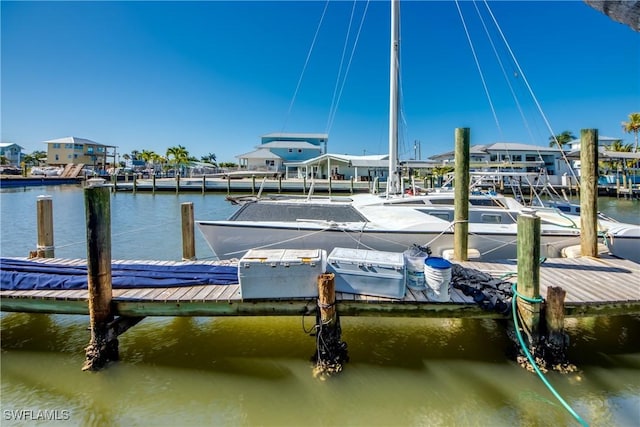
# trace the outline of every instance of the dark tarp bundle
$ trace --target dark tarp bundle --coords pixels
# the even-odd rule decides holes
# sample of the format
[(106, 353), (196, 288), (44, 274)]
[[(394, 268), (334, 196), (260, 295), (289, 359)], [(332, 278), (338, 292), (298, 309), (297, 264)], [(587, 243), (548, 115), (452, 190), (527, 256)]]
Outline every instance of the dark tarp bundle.
[(481, 271), (462, 267), (458, 264), (452, 264), (452, 286), (460, 290), (467, 296), (471, 296), (478, 305), (484, 310), (493, 311), (503, 314), (509, 314), (511, 307), (511, 303), (513, 294), (511, 288), (513, 284), (505, 280), (493, 278), (490, 274)]
[[(176, 265), (125, 264), (112, 264), (112, 288), (172, 287), (202, 285), (224, 285), (238, 283), (237, 266), (227, 266), (194, 264)], [(0, 290), (64, 290), (87, 289), (87, 268), (85, 264), (80, 266), (38, 262), (19, 259), (0, 258)]]

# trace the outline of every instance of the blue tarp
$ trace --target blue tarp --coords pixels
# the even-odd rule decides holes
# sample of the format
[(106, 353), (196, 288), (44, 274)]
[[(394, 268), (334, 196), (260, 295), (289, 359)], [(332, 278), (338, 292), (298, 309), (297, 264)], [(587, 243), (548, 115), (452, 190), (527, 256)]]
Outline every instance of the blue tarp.
[[(237, 266), (204, 265), (200, 264), (173, 265), (127, 264), (112, 264), (112, 288), (172, 287), (200, 285), (222, 285), (238, 283)], [(6, 258), (0, 258), (0, 290), (57, 290), (87, 289), (87, 265), (77, 266), (72, 266), (61, 264), (47, 264), (26, 260)]]

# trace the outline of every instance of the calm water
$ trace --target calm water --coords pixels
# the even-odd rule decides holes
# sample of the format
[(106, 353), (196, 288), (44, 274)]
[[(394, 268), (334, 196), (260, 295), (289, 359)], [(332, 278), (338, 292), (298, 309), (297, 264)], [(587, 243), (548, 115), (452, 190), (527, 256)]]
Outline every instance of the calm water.
[[(264, 318), (148, 318), (120, 337), (121, 361), (98, 373), (81, 372), (85, 347), (89, 340), (87, 316), (1, 314), (1, 425), (148, 426), (152, 425), (219, 426), (566, 426), (578, 425), (537, 378), (507, 359), (509, 344), (501, 324), (488, 320), (342, 318), (343, 338), (349, 345), (350, 361), (341, 374), (327, 381), (314, 380), (310, 360), (316, 341), (303, 331), (310, 328), (314, 319), (294, 317)], [(549, 381), (578, 414), (593, 426), (638, 426), (640, 418), (640, 317), (569, 319), (568, 329), (572, 339), (568, 357), (581, 369), (570, 375), (548, 374)], [(196, 218), (223, 218), (234, 210), (218, 195), (131, 194), (119, 193), (112, 196), (112, 256), (119, 259), (181, 259), (180, 202), (193, 202)], [(1, 256), (25, 256), (36, 244), (35, 198), (41, 194), (53, 195), (56, 253), (57, 257), (86, 257), (83, 192), (74, 186), (5, 191), (0, 194)], [(626, 221), (639, 222), (639, 202), (602, 200), (599, 209)], [(201, 260), (212, 255), (203, 239), (196, 235), (196, 253)], [(16, 421), (18, 417), (58, 418), (52, 421)]]

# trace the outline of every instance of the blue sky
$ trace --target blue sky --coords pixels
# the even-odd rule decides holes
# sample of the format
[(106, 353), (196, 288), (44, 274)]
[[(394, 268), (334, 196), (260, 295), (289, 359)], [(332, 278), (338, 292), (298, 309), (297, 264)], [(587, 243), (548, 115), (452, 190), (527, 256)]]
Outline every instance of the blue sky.
[[(47, 149), (43, 141), (72, 135), (119, 147), (120, 154), (145, 149), (165, 155), (167, 147), (182, 145), (196, 158), (214, 152), (219, 161), (238, 161), (234, 156), (254, 150), (262, 135), (273, 132), (329, 132), (328, 152), (355, 154), (385, 154), (388, 146), (389, 3), (385, 1), (326, 1), (76, 2), (1, 2), (1, 142), (18, 143), (28, 152)], [(493, 40), (512, 88), (507, 85), (477, 13), (476, 5), (492, 37), (496, 34), (484, 3), (459, 2), (498, 120), (496, 124), (454, 1), (405, 1), (401, 3), (402, 115), (400, 157), (415, 158), (414, 141), (419, 141), (421, 158), (453, 149), (454, 128), (471, 127), (471, 143), (516, 142), (547, 146), (550, 132), (524, 85), (526, 78), (555, 135), (569, 129), (577, 136), (583, 128), (598, 128), (600, 135), (618, 137), (631, 144), (634, 136), (623, 132), (620, 124), (632, 112), (640, 111), (640, 34), (578, 1), (500, 1), (488, 3), (525, 77), (513, 65), (499, 39)], [(366, 13), (352, 60), (348, 60), (366, 7)], [(331, 121), (335, 92), (342, 93)], [(340, 81), (347, 63), (351, 63), (344, 84)], [(347, 38), (352, 11), (351, 32)]]

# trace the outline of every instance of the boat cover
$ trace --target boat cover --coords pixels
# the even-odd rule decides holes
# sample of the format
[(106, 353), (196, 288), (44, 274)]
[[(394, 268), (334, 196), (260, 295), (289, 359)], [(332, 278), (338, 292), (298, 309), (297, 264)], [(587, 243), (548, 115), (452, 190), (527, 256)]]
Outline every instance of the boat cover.
[[(141, 264), (118, 264), (112, 264), (112, 288), (152, 288), (204, 285), (224, 285), (238, 283), (237, 266), (204, 265), (200, 264), (163, 265)], [(21, 259), (5, 258), (0, 258), (0, 290), (62, 290), (87, 289), (87, 266), (47, 263)]]

